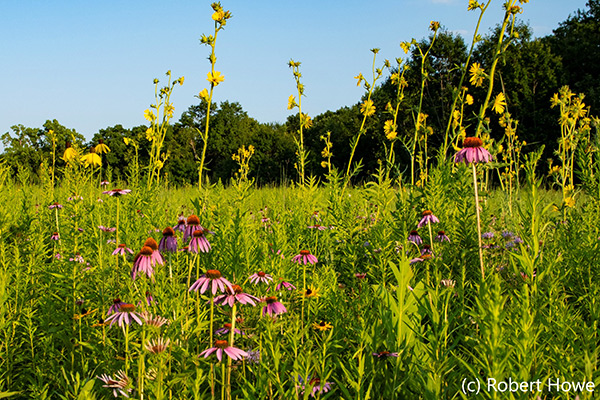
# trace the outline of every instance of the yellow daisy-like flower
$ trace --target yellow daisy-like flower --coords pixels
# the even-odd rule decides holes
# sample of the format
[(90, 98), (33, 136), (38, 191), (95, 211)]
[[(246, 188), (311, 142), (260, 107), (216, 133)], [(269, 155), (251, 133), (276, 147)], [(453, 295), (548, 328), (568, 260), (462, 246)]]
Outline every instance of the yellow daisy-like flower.
[(144, 115), (145, 119), (151, 122), (155, 120), (156, 118), (155, 114), (151, 110), (147, 109), (144, 111)]
[(303, 112), (300, 116), (300, 123), (304, 129), (307, 129), (311, 127), (312, 125), (312, 121), (309, 115), (304, 113)]
[(374, 106), (373, 101), (369, 99), (364, 102), (361, 106), (360, 110), (363, 115), (368, 117), (373, 115), (376, 111), (376, 107)]
[(313, 323), (312, 326), (315, 329), (321, 331), (326, 331), (333, 328), (333, 325), (327, 322), (323, 321), (322, 321), (318, 323)]
[(296, 106), (295, 98), (294, 95), (290, 95), (288, 99), (288, 102), (287, 109), (290, 110), (295, 106)]
[(148, 128), (146, 131), (146, 139), (151, 142), (155, 140), (156, 136), (154, 133), (154, 130), (152, 128)]
[(218, 71), (213, 72), (215, 73), (209, 72), (207, 75), (207, 79), (213, 86), (217, 86), (220, 83), (224, 81), (224, 75), (220, 75), (222, 74)]
[(388, 140), (392, 140), (396, 138), (397, 135), (396, 128), (392, 120), (387, 120), (384, 124), (384, 132)]
[(505, 97), (504, 95), (501, 91), (496, 97), (492, 106), (492, 110), (498, 114), (500, 114), (504, 112), (506, 104)]
[(73, 160), (78, 156), (77, 151), (68, 144), (66, 149), (64, 153), (62, 158), (65, 162), (69, 162)]
[(472, 95), (468, 94), (466, 96), (466, 102), (468, 105), (472, 105), (474, 100)]
[(363, 75), (361, 74), (363, 73), (358, 73), (360, 74), (356, 76), (353, 78), (357, 79), (357, 86), (360, 86), (362, 82), (364, 79)]
[(573, 197), (569, 196), (570, 197), (565, 198), (564, 203), (565, 206), (569, 208), (573, 208), (575, 205), (575, 199)]
[(326, 161), (322, 161), (321, 164), (322, 168), (326, 168), (328, 167), (328, 163)]
[(406, 54), (408, 53), (410, 49), (411, 43), (407, 42), (402, 42), (401, 41), (400, 46), (405, 53)]
[(98, 145), (96, 145), (95, 150), (96, 153), (101, 154), (107, 153), (111, 151), (109, 147), (105, 144), (104, 143), (102, 139), (100, 140)]
[(208, 102), (209, 100), (209, 94), (207, 89), (205, 87), (199, 94), (198, 96), (199, 98)]
[(99, 155), (92, 151), (92, 152), (89, 153), (85, 155), (80, 158), (81, 162), (85, 164), (85, 167), (91, 166), (96, 167), (98, 167), (102, 165), (101, 159)]
[(212, 19), (215, 21), (219, 22), (223, 20), (224, 19), (225, 13), (221, 10), (217, 11), (212, 14)]
[(478, 2), (475, 0), (469, 0), (468, 11), (474, 10), (480, 6)]
[(89, 311), (84, 310), (83, 309), (81, 314), (75, 314), (73, 318), (77, 320), (90, 315), (96, 312), (97, 310), (98, 309), (94, 309)]
[(308, 286), (310, 287), (306, 288), (302, 294), (303, 297), (308, 298), (314, 298), (319, 297), (319, 290), (313, 287), (314, 286)]
[(480, 63), (473, 63), (471, 66), (469, 71), (471, 75), (470, 80), (471, 85), (473, 85), (477, 87), (481, 86), (486, 75), (483, 68), (482, 69)]
[(440, 26), (440, 23), (437, 21), (431, 21), (430, 26), (430, 30), (435, 31), (439, 30)]

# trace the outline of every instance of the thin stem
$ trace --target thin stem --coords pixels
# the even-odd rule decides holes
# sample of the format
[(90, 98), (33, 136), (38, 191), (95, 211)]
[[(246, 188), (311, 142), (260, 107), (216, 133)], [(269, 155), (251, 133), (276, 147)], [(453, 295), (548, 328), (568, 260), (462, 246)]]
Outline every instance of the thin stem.
[(482, 248), (481, 231), (481, 227), (479, 205), (478, 187), (477, 180), (477, 175), (476, 170), (475, 163), (472, 163), (473, 180), (474, 186), (475, 200), (475, 204), (477, 223), (478, 245), (479, 257), (482, 280), (485, 279), (485, 273), (484, 269)]

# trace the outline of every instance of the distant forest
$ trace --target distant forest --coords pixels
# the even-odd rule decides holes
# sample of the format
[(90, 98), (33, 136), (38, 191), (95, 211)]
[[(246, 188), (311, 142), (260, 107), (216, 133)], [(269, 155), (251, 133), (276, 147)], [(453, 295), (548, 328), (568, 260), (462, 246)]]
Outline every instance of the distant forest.
[[(550, 107), (551, 97), (567, 84), (574, 93), (585, 95), (584, 101), (592, 115), (598, 115), (600, 108), (600, 0), (589, 0), (585, 10), (579, 10), (564, 21), (548, 36), (533, 39), (531, 27), (522, 23), (515, 27), (518, 33), (498, 63), (495, 73), (494, 97), (500, 92), (505, 93), (507, 110), (518, 123), (517, 134), (524, 142), (523, 154), (545, 145), (544, 160), (554, 157), (560, 136), (559, 111)], [(250, 161), (250, 176), (256, 179), (257, 184), (279, 184), (297, 177), (294, 164), (297, 157), (294, 139), (300, 123), (298, 114), (290, 116), (284, 124), (262, 123), (248, 116), (241, 104), (225, 101), (212, 106), (209, 128), (210, 135), (206, 157), (206, 173), (211, 181), (228, 182), (239, 167), (231, 156), (243, 145), (254, 145), (255, 152)], [(40, 128), (17, 125), (1, 136), (5, 151), (0, 157), (14, 175), (36, 183), (41, 165), (51, 165), (53, 147), (48, 132), (54, 131), (56, 147), (55, 152), (57, 172), (66, 163), (61, 159), (68, 143), (84, 153), (103, 141), (112, 151), (102, 155), (102, 177), (113, 180), (127, 180), (136, 148), (125, 143), (124, 137), (139, 143), (138, 151), (139, 165), (147, 165), (149, 158), (145, 125), (127, 129), (118, 124), (96, 132), (90, 142), (74, 130), (63, 126), (56, 120), (48, 121)], [(440, 147), (449, 119), (453, 93), (457, 92), (462, 68), (467, 58), (469, 46), (460, 35), (440, 29), (425, 63), (426, 77), (422, 108), (432, 132), (428, 144), (433, 148)], [(362, 118), (360, 108), (363, 99), (353, 104), (312, 117), (312, 123), (304, 132), (304, 145), (308, 152), (307, 175), (322, 176), (328, 171), (322, 167), (323, 138), (330, 132), (331, 148), (331, 163), (339, 169), (346, 169), (349, 158), (351, 140), (360, 129)], [(193, 184), (198, 181), (198, 165), (202, 145), (199, 132), (204, 129), (207, 104), (200, 100), (181, 115), (179, 120), (169, 125), (163, 149), (169, 154), (161, 171), (169, 182), (179, 185)], [(390, 118), (385, 106), (396, 99), (396, 87), (388, 76), (375, 87), (372, 96), (376, 111), (366, 122), (365, 130), (353, 160), (362, 160), (361, 178), (365, 178), (374, 173), (389, 141), (384, 132), (384, 123)], [(404, 75), (407, 84), (397, 120), (397, 137), (413, 134), (421, 87), (421, 55), (413, 46), (406, 62), (409, 68)], [(500, 30), (497, 26), (476, 42), (471, 61), (488, 71)], [(489, 136), (500, 143), (505, 131), (499, 124), (498, 115), (489, 115)], [(396, 146), (396, 163), (401, 171), (410, 161), (409, 149)], [(485, 89), (464, 83), (476, 103), (485, 96)], [(465, 112), (467, 135), (476, 123), (476, 110)], [(419, 41), (420, 48), (428, 48), (434, 34)]]

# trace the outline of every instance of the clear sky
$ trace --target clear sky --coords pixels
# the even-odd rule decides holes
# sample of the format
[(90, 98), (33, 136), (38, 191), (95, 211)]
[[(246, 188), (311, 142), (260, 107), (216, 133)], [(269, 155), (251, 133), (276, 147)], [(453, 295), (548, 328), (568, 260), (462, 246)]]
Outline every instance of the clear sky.
[[(41, 127), (47, 119), (56, 119), (64, 126), (75, 129), (89, 139), (100, 129), (120, 124), (128, 128), (146, 123), (143, 113), (154, 99), (154, 77), (165, 83), (165, 71), (171, 70), (174, 77), (185, 76), (184, 86), (176, 86), (172, 98), (175, 108), (175, 121), (190, 105), (198, 103), (197, 94), (208, 85), (206, 74), (210, 71), (209, 48), (200, 44), (200, 35), (213, 33), (211, 2), (202, 0), (116, 0), (90, 1), (0, 0), (0, 49), (3, 93), (0, 97), (0, 134), (10, 131), (11, 125), (20, 124), (30, 127)], [(250, 116), (261, 122), (284, 122), (291, 112), (286, 109), (288, 96), (295, 93), (295, 83), (287, 63), (292, 58), (300, 62), (306, 96), (303, 100), (303, 110), (312, 116), (357, 102), (363, 93), (353, 77), (361, 73), (370, 78), (372, 59), (371, 48), (380, 48), (377, 65), (404, 55), (398, 43), (426, 37), (430, 21), (437, 20), (450, 31), (460, 33), (469, 44), (479, 12), (467, 12), (468, 0), (305, 0), (301, 1), (277, 0), (266, 1), (224, 0), (221, 4), (234, 15), (219, 34), (216, 46), (217, 62), (216, 69), (224, 73), (225, 81), (215, 88), (215, 101), (238, 101)], [(519, 17), (530, 24), (536, 37), (547, 35), (577, 9), (585, 9), (586, 0), (530, 0)], [(494, 0), (485, 15), (480, 33), (487, 34), (503, 17), (502, 0)]]

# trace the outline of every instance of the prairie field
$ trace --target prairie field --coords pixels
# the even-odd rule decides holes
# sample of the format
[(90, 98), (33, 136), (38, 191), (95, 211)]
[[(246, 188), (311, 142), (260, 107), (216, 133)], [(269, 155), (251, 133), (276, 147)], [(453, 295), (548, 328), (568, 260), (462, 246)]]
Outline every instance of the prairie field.
[(219, 3), (211, 4), (211, 33), (201, 35), (200, 44), (208, 48), (210, 69), (194, 104), (175, 123), (172, 93), (185, 79), (166, 72), (166, 83), (154, 80), (154, 103), (142, 113), (148, 124), (128, 129), (120, 125), (101, 130), (87, 143), (81, 134), (48, 119), (41, 129), (15, 125), (1, 137), (4, 147), (0, 159), (0, 398), (86, 400), (115, 398), (148, 399), (305, 399), (592, 399), (599, 380), (600, 267), (600, 121), (591, 110), (600, 103), (595, 57), (599, 56), (600, 1), (592, 0), (544, 39), (532, 39), (531, 28), (517, 20), (528, 0), (504, 0), (502, 21), (484, 38), (477, 31), (491, 1), (468, 0), (464, 7), (476, 18), (472, 44), (431, 20), (427, 39), (399, 42), (405, 58), (378, 60), (379, 48), (372, 48), (372, 71), (354, 77), (364, 92), (359, 103), (310, 118), (301, 104), (307, 100), (300, 61), (291, 60), (287, 123), (258, 123), (235, 102), (215, 102), (212, 95), (225, 80), (217, 61), (224, 28), (233, 15)]

